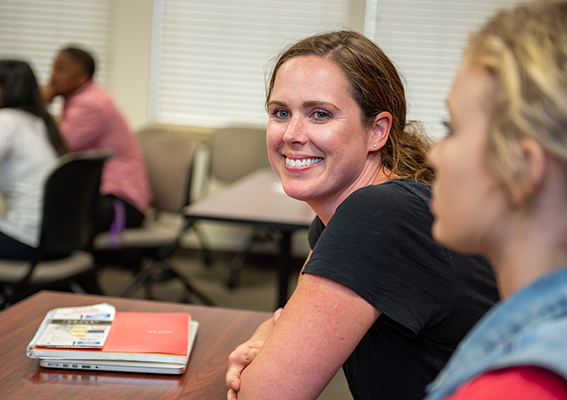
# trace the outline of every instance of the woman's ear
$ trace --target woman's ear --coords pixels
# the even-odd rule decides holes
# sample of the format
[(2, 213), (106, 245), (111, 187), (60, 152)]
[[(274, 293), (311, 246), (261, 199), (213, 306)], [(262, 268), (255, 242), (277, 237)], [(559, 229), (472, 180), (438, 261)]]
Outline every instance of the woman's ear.
[(512, 201), (514, 206), (520, 206), (533, 196), (537, 189), (541, 185), (546, 173), (548, 160), (547, 159), (548, 155), (541, 145), (534, 138), (521, 138), (519, 144), (522, 154), (523, 167), (511, 187)]
[(392, 124), (393, 118), (391, 113), (385, 111), (377, 115), (371, 128), (371, 135), (369, 143), (368, 151), (372, 152), (380, 150), (386, 143), (389, 136), (390, 131)]

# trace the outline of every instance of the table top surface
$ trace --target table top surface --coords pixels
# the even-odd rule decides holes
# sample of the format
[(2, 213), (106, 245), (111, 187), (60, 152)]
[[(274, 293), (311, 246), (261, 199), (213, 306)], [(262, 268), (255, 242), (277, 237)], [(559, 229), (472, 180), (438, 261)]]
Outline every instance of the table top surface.
[(293, 199), (286, 195), (278, 177), (272, 169), (260, 169), (219, 191), (186, 207), (184, 211), (186, 216), (194, 218), (263, 225), (267, 225), (275, 228), (292, 230), (308, 228), (315, 215), (307, 203)]
[[(84, 400), (93, 399), (179, 399), (217, 400), (226, 398), (227, 388), (224, 381), (228, 356), (235, 347), (247, 340), (261, 323), (270, 317), (269, 313), (171, 303), (100, 296), (43, 291), (5, 310), (0, 313), (0, 358), (2, 362), (0, 368), (0, 397), (7, 400), (18, 399), (79, 399)], [(91, 371), (46, 369), (39, 366), (39, 360), (27, 358), (25, 349), (48, 311), (54, 308), (96, 304), (102, 302), (111, 303), (119, 311), (160, 312), (188, 312), (200, 324), (186, 373), (179, 376)]]

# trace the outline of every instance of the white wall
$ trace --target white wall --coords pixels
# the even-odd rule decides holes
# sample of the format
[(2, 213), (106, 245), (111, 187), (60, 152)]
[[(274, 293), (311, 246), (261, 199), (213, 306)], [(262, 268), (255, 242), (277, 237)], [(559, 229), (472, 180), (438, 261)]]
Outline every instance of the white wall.
[[(153, 4), (154, 0), (113, 0), (113, 18), (111, 38), (111, 49), (109, 57), (109, 78), (108, 87), (124, 112), (133, 128), (138, 129), (148, 124), (150, 68)], [(366, 0), (351, 0), (351, 15), (349, 27), (360, 31), (364, 31), (364, 17)]]
[(110, 79), (108, 86), (123, 111), (127, 115), (129, 122), (134, 129), (138, 129), (147, 124), (148, 119), (151, 45), (152, 28), (153, 0), (114, 0), (113, 5), (113, 22), (112, 26), (110, 60), (109, 64)]

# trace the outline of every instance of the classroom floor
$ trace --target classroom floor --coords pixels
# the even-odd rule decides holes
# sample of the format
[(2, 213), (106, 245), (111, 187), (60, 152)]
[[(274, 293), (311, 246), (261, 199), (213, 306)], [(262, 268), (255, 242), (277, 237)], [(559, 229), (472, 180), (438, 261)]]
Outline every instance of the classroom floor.
[[(277, 283), (277, 274), (274, 257), (266, 256), (251, 256), (246, 262), (244, 267), (241, 271), (239, 283), (236, 288), (230, 289), (226, 285), (229, 275), (229, 266), (233, 255), (229, 253), (213, 253), (212, 264), (206, 267), (203, 261), (200, 252), (183, 249), (171, 257), (171, 264), (174, 269), (189, 279), (192, 285), (199, 290), (205, 293), (216, 305), (222, 307), (272, 312), (276, 309)], [(102, 268), (99, 272), (99, 283), (105, 294), (115, 295), (120, 289), (132, 276), (130, 272), (118, 267), (108, 266)], [(182, 301), (184, 294), (184, 288), (178, 280), (170, 280), (152, 285), (154, 298), (163, 301)], [(352, 396), (348, 389), (342, 368), (320, 396), (318, 400), (352, 400)], [(294, 286), (303, 260), (295, 260), (294, 270), (291, 275), (290, 292)], [(144, 289), (140, 288), (132, 297), (137, 298), (144, 298)], [(190, 296), (191, 302), (199, 304), (199, 300)]]

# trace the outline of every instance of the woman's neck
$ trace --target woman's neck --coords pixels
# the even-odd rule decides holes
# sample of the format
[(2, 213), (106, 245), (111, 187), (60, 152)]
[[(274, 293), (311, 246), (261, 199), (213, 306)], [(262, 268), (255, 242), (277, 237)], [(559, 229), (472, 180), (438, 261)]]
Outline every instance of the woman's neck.
[(347, 197), (355, 191), (363, 187), (380, 184), (398, 178), (395, 174), (390, 174), (390, 172), (380, 165), (373, 168), (367, 168), (359, 177), (356, 181), (342, 192), (328, 197), (323, 197), (306, 201), (324, 224), (327, 225), (338, 207)]
[(496, 256), (489, 257), (496, 274), (500, 295), (503, 299), (518, 291), (543, 277), (567, 266), (567, 246), (564, 239), (567, 235), (567, 230), (563, 230), (562, 234), (555, 235), (543, 227), (531, 227), (534, 228), (531, 232), (519, 231), (504, 245), (501, 252)]
[(554, 164), (547, 167), (552, 170), (541, 183), (534, 194), (529, 200), (529, 204), (525, 204), (515, 209), (511, 209), (500, 231), (500, 244), (497, 236), (490, 251), (486, 253), (494, 268), (501, 297), (505, 298), (545, 276), (565, 267), (567, 263), (567, 214), (564, 209), (567, 202), (567, 184), (565, 174)]

